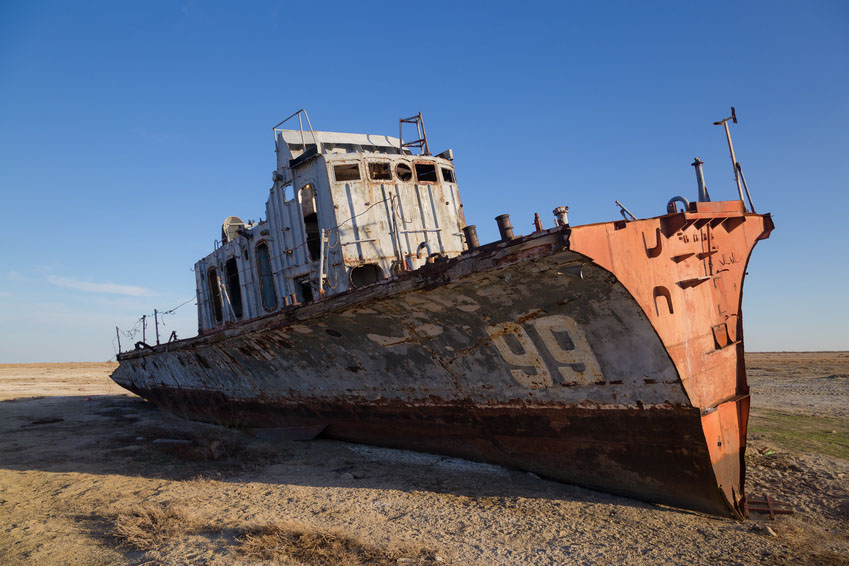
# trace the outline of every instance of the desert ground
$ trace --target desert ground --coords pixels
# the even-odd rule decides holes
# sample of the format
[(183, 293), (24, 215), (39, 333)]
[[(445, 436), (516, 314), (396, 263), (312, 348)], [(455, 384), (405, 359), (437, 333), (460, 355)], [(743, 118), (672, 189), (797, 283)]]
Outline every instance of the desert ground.
[(114, 363), (0, 364), (0, 560), (4, 564), (285, 564), (289, 565), (402, 564), (504, 565), (619, 564), (849, 564), (849, 352), (823, 353), (750, 353), (746, 357), (753, 402), (749, 430), (747, 494), (769, 496), (792, 507), (793, 514), (736, 521), (640, 502), (550, 481), (519, 471), (439, 456), (322, 440), (306, 442), (266, 441), (229, 429), (181, 421), (122, 389), (109, 380)]

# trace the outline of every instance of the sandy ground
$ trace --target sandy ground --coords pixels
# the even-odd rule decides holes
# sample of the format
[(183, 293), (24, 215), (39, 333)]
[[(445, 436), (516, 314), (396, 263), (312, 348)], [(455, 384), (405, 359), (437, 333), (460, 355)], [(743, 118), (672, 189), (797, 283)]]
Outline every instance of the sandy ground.
[(0, 364), (0, 555), (4, 564), (464, 564), (849, 564), (849, 353), (748, 354), (747, 361), (753, 401), (748, 454), (750, 496), (768, 494), (793, 506), (795, 514), (740, 522), (630, 500), (541, 479), (522, 472), (438, 456), (329, 441), (271, 443), (220, 428), (182, 421), (123, 391), (109, 380), (112, 364)]

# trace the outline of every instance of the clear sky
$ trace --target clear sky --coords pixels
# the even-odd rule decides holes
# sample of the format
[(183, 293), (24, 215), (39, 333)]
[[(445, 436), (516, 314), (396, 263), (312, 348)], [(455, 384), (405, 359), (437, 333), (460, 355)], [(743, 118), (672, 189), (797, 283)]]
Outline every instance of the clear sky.
[[(712, 198), (734, 198), (736, 191), (722, 128), (711, 125), (735, 106), (741, 123), (732, 126), (736, 149), (759, 212), (772, 211), (777, 229), (755, 248), (743, 297), (747, 350), (849, 350), (849, 265), (845, 229), (849, 221), (849, 12), (848, 2), (343, 2), (32, 2), (0, 0), (0, 208), (4, 224), (0, 253), (0, 362), (107, 360), (115, 355), (115, 325), (130, 329), (142, 314), (173, 307), (194, 296), (193, 262), (210, 252), (225, 217), (262, 218), (275, 161), (271, 125), (304, 106), (316, 129), (397, 135), (398, 118), (423, 112), (432, 150), (452, 148), (468, 223), (477, 225), (482, 243), (498, 238), (493, 217), (510, 212), (517, 233), (530, 233), (535, 210), (549, 227), (554, 206), (569, 204), (572, 224), (618, 219), (617, 198), (639, 217), (661, 215), (670, 196), (696, 197), (692, 158), (701, 155)], [(189, 337), (197, 331), (195, 308), (191, 302), (166, 319), (163, 333)]]

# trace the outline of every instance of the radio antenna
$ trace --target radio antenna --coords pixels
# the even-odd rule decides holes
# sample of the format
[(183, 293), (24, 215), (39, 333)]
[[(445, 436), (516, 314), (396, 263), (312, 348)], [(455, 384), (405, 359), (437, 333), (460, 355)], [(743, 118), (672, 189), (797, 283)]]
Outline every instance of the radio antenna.
[(740, 167), (735, 155), (728, 123), (729, 120), (736, 124), (737, 120), (735, 109), (732, 105), (731, 110), (731, 116), (719, 121), (712, 123), (715, 125), (723, 125), (725, 130), (728, 145), (732, 162), (732, 167), (736, 184), (738, 189), (740, 200), (743, 201), (745, 206), (744, 196), (739, 173)]

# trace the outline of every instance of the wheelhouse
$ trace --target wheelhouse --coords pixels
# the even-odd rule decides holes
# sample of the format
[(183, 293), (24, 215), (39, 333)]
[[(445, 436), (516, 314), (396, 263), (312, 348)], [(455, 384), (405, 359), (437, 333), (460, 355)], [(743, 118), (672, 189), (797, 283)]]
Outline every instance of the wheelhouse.
[(254, 224), (246, 224), (236, 217), (229, 217), (222, 227), (222, 238), (212, 253), (195, 264), (200, 333), (299, 304), (320, 300), (326, 296), (377, 283), (423, 265), (426, 261), (457, 256), (466, 249), (462, 231), (465, 221), (455, 175), (452, 150), (430, 156), (425, 139), (405, 144), (400, 137), (274, 128), (277, 163), (266, 207), (266, 219)]

